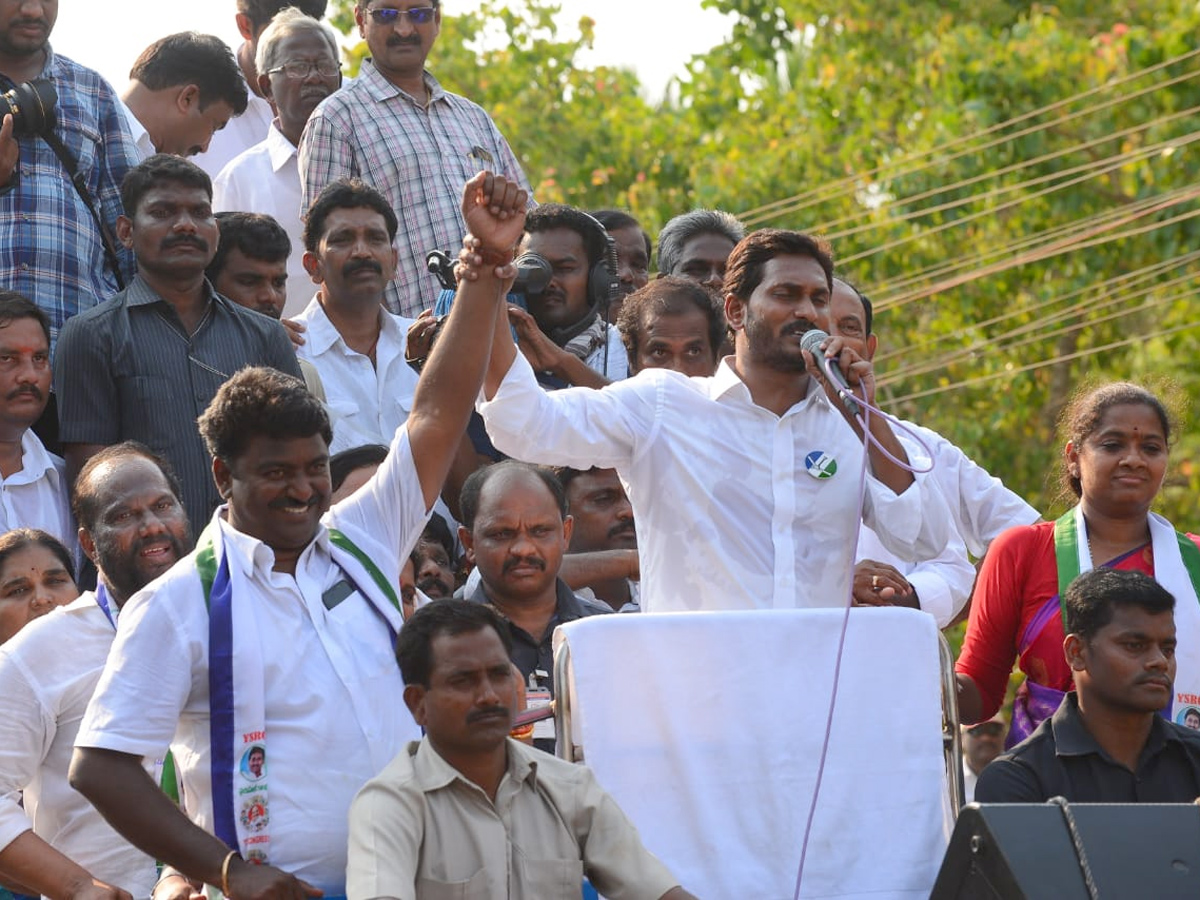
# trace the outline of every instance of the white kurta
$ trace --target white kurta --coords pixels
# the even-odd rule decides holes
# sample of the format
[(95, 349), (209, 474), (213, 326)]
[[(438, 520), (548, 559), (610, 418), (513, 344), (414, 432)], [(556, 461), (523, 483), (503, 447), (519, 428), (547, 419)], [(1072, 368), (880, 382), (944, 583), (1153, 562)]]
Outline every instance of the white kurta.
[[(330, 509), (316, 538), (299, 558), (295, 577), (271, 571), (275, 555), (266, 544), (234, 530), (217, 515), (234, 582), (249, 590), (261, 638), (270, 775), (271, 863), (334, 895), (344, 893), (348, 808), (357, 790), (420, 732), (402, 700), (403, 684), (392, 650), (391, 633), (370, 601), (354, 593), (330, 610), (323, 605), (322, 594), (345, 575), (330, 555), (327, 525), (341, 530), (369, 556), (393, 585), (398, 585), (400, 566), (421, 533), (427, 514), (406, 431), (398, 432), (391, 453), (367, 486)], [(193, 557), (188, 557), (131, 599), (121, 617), (118, 637), (76, 743), (152, 758), (172, 742), (190, 818), (210, 831), (213, 825), (210, 760), (209, 619)]]
[(688, 378), (671, 370), (651, 369), (599, 391), (575, 388), (545, 393), (520, 353), (492, 401), (478, 404), (495, 447), (515, 458), (546, 464), (617, 469), (634, 510), (642, 575), (642, 609), (648, 612), (692, 610), (842, 606), (848, 601), (854, 538), (860, 519), (877, 527), (893, 551), (909, 558), (939, 553), (948, 539), (947, 514), (939, 491), (924, 489), (922, 476), (900, 496), (869, 476), (862, 510), (858, 506), (859, 476), (865, 457), (861, 442), (813, 381), (806, 397), (781, 417), (753, 403), (748, 389), (725, 360), (712, 378)]
[[(157, 877), (154, 861), (120, 837), (82, 795), (73, 790), (68, 783), (68, 770), (81, 720), (101, 674), (116, 634), (90, 591), (68, 605), (32, 622), (0, 648), (0, 850), (29, 829), (100, 880), (129, 891), (136, 900), (147, 897)], [(19, 805), (24, 790), (24, 809)]]

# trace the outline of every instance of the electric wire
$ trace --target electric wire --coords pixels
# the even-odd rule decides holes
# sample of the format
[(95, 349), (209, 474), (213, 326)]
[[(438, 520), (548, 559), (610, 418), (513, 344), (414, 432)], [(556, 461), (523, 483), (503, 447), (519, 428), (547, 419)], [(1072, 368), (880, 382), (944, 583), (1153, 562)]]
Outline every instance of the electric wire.
[[(1030, 339), (1010, 344), (1004, 342), (1037, 331), (1031, 340), (1035, 342), (1051, 335), (1044, 330), (1049, 326), (1086, 313), (1097, 313), (1119, 304), (1128, 306), (1137, 300), (1200, 278), (1200, 272), (1190, 272), (1164, 282), (1156, 282), (1138, 291), (1118, 294), (1098, 303), (1093, 294), (1066, 308), (1044, 315), (1017, 327), (939, 356), (917, 357), (920, 361), (890, 369), (880, 383), (931, 373), (966, 360), (986, 350), (993, 349), (1007, 350), (1026, 345)], [(1096, 324), (1107, 319), (1083, 320), (1080, 327)], [(1173, 296), (1166, 303), (1185, 298)], [(1130, 307), (1130, 312), (1147, 307)], [(1037, 310), (1033, 308), (1022, 311), (1028, 314)]]
[(1053, 365), (1083, 358), (1134, 344), (1168, 336), (1189, 330), (1200, 328), (1200, 319), (1170, 328), (1144, 334), (1135, 335), (1097, 347), (1055, 356), (1047, 359), (953, 383), (894, 397), (891, 402), (896, 404), (938, 395), (1004, 378), (1010, 378), (1016, 375)]
[[(947, 150), (992, 134), (1033, 118), (1061, 109), (1066, 106), (1200, 55), (1199, 48), (1194, 50), (1055, 102), (921, 152), (912, 157), (892, 162), (885, 162), (865, 172), (857, 173), (785, 198), (742, 211), (738, 217), (748, 226), (757, 225), (775, 218), (804, 210), (818, 203), (857, 192), (865, 179), (879, 180), (876, 176), (894, 167), (901, 171), (888, 172), (888, 177), (894, 179), (955, 160), (969, 154), (982, 152), (1004, 143), (1110, 108), (1115, 105), (1183, 82), (1200, 74), (1199, 68), (1127, 94), (1121, 95), (976, 146), (971, 146), (944, 156)], [(925, 157), (935, 157), (919, 166), (916, 162)]]
[(1200, 249), (1094, 283), (1079, 287), (1065, 294), (1044, 298), (1028, 306), (1017, 306), (990, 318), (975, 322), (942, 335), (931, 335), (920, 338), (895, 349), (879, 351), (874, 359), (878, 364), (896, 356), (907, 356), (931, 346), (961, 341), (982, 329), (1036, 311), (1040, 308), (1051, 304), (1065, 301), (1092, 291), (1099, 291), (1120, 285), (1128, 287), (1161, 274), (1166, 271), (1200, 259)]

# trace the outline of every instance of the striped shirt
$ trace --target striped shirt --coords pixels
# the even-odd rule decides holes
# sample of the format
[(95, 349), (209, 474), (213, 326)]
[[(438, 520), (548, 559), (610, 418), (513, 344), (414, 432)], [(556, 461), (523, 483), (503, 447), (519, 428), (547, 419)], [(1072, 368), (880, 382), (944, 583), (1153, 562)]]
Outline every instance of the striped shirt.
[(527, 179), (507, 142), (481, 106), (443, 89), (429, 72), (424, 81), (432, 96), (427, 108), (385, 78), (366, 59), (357, 80), (326, 98), (310, 117), (300, 142), (299, 159), (303, 188), (302, 209), (306, 211), (325, 186), (341, 176), (359, 177), (380, 191), (391, 203), (401, 224), (397, 238), (399, 261), (397, 275), (386, 287), (385, 302), (391, 312), (411, 318), (434, 305), (441, 287), (424, 263), (427, 252), (438, 248), (456, 255), (466, 229), (460, 211), (463, 185), (482, 168), (517, 179), (529, 191)]
[[(19, 137), (19, 162), (11, 184), (0, 190), (0, 285), (23, 294), (35, 301), (50, 317), (52, 344), (66, 319), (117, 293), (118, 285), (106, 263), (98, 229), (58, 158), (41, 137)], [(121, 214), (120, 185), (127, 171), (141, 161), (113, 88), (97, 73), (51, 51), (47, 45), (47, 61), (40, 77), (49, 79), (58, 93), (56, 133), (77, 160), (90, 194), (108, 227), (115, 230), (116, 217)], [(117, 243), (118, 253), (127, 282), (133, 273), (133, 256)], [(11, 90), (13, 83), (0, 74), (0, 90)]]
[(194, 333), (189, 336), (174, 309), (138, 276), (126, 291), (69, 321), (62, 333), (54, 369), (54, 387), (58, 396), (61, 442), (109, 445), (126, 440), (140, 441), (169, 460), (180, 479), (183, 501), (195, 535), (203, 529), (220, 499), (211, 474), (211, 459), (197, 430), (196, 419), (205, 411), (220, 386), (236, 371), (250, 365), (271, 366), (296, 377), (301, 375), (295, 354), (283, 326), (269, 317), (240, 306), (206, 287), (210, 296), (208, 310)]

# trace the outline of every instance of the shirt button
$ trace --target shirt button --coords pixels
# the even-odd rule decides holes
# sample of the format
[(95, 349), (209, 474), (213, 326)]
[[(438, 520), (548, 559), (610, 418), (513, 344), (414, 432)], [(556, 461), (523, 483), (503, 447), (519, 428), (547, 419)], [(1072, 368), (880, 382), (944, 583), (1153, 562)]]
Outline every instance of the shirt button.
[(19, 267), (22, 270), (28, 270), (29, 267), (27, 263), (21, 263)]

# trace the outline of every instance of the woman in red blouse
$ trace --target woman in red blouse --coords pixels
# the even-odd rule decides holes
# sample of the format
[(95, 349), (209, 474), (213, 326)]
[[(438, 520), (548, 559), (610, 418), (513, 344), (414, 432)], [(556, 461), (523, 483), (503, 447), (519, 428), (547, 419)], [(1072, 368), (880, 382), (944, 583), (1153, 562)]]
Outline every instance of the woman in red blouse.
[(1015, 657), (1027, 679), (1017, 691), (1007, 747), (1020, 741), (1055, 710), (1072, 684), (1071, 670), (1064, 658), (1059, 596), (1074, 577), (1096, 565), (1141, 571), (1154, 577), (1175, 596), (1178, 669), (1172, 706), (1182, 711), (1200, 691), (1200, 606), (1195, 585), (1200, 582), (1200, 548), (1150, 509), (1162, 483), (1168, 460), (1170, 421), (1164, 406), (1151, 392), (1132, 384), (1116, 382), (1077, 396), (1062, 416), (1068, 439), (1065, 449), (1064, 482), (1080, 502), (1057, 521), (1010, 528), (992, 542), (976, 582), (966, 637), (956, 666), (961, 720), (968, 724), (991, 718), (1002, 704)]

